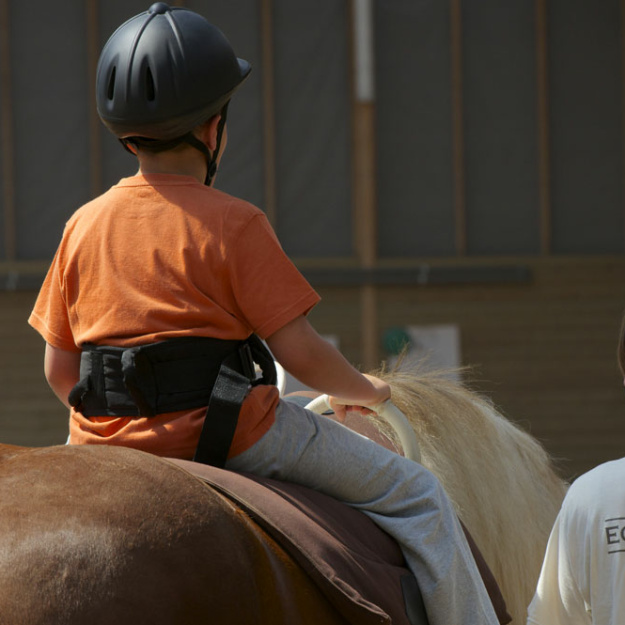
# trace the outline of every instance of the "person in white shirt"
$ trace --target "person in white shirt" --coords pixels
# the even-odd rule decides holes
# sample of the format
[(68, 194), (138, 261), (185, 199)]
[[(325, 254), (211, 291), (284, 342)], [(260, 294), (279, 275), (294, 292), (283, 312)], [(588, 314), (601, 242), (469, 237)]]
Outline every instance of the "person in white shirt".
[[(622, 625), (625, 621), (625, 458), (602, 464), (579, 477), (571, 486), (565, 498), (551, 533), (535, 595), (528, 609), (527, 625)], [(625, 319), (619, 340), (618, 357), (621, 371), (625, 377)]]
[(577, 479), (568, 491), (550, 537), (536, 593), (529, 607), (527, 623), (533, 625), (613, 625), (625, 623), (625, 458), (600, 465)]

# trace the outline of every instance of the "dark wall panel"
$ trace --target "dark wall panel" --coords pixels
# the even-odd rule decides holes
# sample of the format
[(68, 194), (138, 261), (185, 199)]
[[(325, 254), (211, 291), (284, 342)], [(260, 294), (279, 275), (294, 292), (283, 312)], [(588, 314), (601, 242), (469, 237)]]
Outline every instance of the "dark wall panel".
[[(455, 256), (455, 247), (450, 3), (433, 0), (387, 0), (374, 3), (376, 70), (376, 138), (379, 252), (381, 258)], [(333, 1), (273, 0), (273, 30), (277, 156), (277, 230), (287, 252), (298, 257), (352, 257), (351, 85), (349, 4)], [(623, 128), (623, 53), (621, 1), (550, 0), (547, 5), (550, 164), (552, 213), (552, 251), (556, 254), (611, 254), (625, 251)], [(464, 0), (462, 6), (463, 117), (468, 255), (536, 254), (540, 252), (535, 6), (529, 1)], [(91, 195), (90, 115), (95, 109), (95, 98), (89, 87), (86, 2), (69, 0), (62, 3), (10, 2), (11, 63), (18, 260), (47, 260), (53, 255), (67, 217)], [(184, 5), (205, 15), (226, 33), (238, 55), (252, 62), (253, 73), (231, 103), (227, 147), (216, 185), (264, 208), (264, 132), (261, 3), (256, 0), (185, 0)], [(101, 126), (101, 172), (104, 189), (137, 170), (136, 160)], [(98, 1), (98, 50), (122, 22), (150, 6), (142, 0)], [(0, 179), (0, 260), (6, 257), (3, 186), (7, 182)]]
[(228, 145), (215, 182), (216, 187), (249, 201), (264, 209), (263, 135), (263, 120), (262, 97), (263, 79), (261, 47), (260, 3), (254, 0), (238, 0), (234, 2), (226, 0), (190, 0), (184, 3), (186, 7), (199, 13), (223, 31), (239, 57), (245, 59), (252, 64), (252, 72), (245, 83), (233, 98), (228, 110)]
[[(4, 171), (3, 150), (0, 150), (0, 173), (3, 173), (0, 176), (0, 261), (5, 260), (7, 255), (7, 252), (5, 244), (5, 233), (6, 229), (5, 216), (5, 200), (4, 196), (5, 192), (5, 181), (3, 171)], [(5, 145), (6, 138), (3, 132), (2, 126), (0, 126), (0, 141), (2, 145)], [(3, 94), (3, 86), (0, 80), (0, 114), (2, 114), (1, 105)], [(0, 62), (2, 62), (1, 53), (0, 49)]]
[(56, 249), (65, 222), (74, 210), (89, 197), (88, 163), (87, 70), (84, 1), (72, 0), (60, 3), (39, 3), (35, 10), (29, 2), (11, 2), (11, 25), (12, 79), (15, 155), (18, 259), (25, 260), (50, 258)]
[[(103, 189), (106, 189), (115, 184), (123, 177), (133, 175), (137, 170), (136, 158), (125, 151), (114, 136), (102, 125), (100, 129), (101, 142), (102, 176)], [(98, 52), (102, 49), (108, 39), (121, 24), (135, 15), (144, 11), (149, 7), (149, 3), (141, 0), (100, 0), (98, 18), (99, 22), (100, 38)], [(89, 105), (95, 108), (95, 94), (91, 94)]]
[(463, 4), (463, 84), (467, 233), (467, 253), (472, 254), (534, 254), (539, 252), (538, 147), (534, 2), (501, 2), (497, 0), (475, 0)]
[(375, 22), (376, 34), (377, 162), (379, 254), (384, 257), (454, 255), (451, 102), (449, 8), (447, 3), (430, 0), (387, 0), (376, 3)]
[(553, 251), (557, 253), (622, 253), (625, 228), (623, 222), (623, 80), (620, 2), (616, 0), (589, 2), (582, 0), (552, 0), (549, 5), (549, 61), (551, 117), (550, 122), (552, 149)]
[(300, 0), (279, 0), (274, 3), (274, 19), (277, 147), (278, 202), (277, 233), (287, 252), (294, 255), (316, 257), (351, 256), (353, 244), (351, 237), (350, 101), (348, 32), (346, 3), (329, 0), (319, 0), (313, 3)]

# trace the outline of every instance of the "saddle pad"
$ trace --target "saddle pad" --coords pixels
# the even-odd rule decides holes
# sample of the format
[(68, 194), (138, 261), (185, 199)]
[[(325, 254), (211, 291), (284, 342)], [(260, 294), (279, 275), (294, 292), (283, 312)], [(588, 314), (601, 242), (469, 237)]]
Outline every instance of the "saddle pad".
[[(304, 569), (348, 623), (355, 625), (427, 625), (427, 620), (415, 578), (407, 568), (402, 554), (396, 542), (363, 514), (321, 493), (295, 484), (228, 471), (189, 461), (169, 459), (175, 464), (197, 477), (227, 497), (243, 510), (287, 552)], [(501, 623), (508, 623), (510, 619), (495, 581), (482, 558), (479, 565), (494, 604)]]

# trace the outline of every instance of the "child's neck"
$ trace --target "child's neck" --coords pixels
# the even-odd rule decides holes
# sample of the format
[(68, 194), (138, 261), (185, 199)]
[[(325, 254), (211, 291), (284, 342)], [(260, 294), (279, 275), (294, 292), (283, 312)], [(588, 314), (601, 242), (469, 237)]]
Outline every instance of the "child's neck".
[(156, 153), (142, 152), (138, 153), (139, 167), (139, 173), (146, 175), (149, 174), (166, 174), (191, 176), (203, 183), (206, 175), (206, 163), (204, 159), (200, 154), (196, 155), (197, 150), (184, 150), (180, 151), (172, 151)]

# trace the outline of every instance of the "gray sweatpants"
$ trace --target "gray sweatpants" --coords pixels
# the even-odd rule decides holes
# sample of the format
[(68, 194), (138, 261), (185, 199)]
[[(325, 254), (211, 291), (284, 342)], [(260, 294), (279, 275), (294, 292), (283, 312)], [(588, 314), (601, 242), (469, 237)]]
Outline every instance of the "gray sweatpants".
[(431, 625), (498, 625), (497, 618), (462, 530), (449, 500), (438, 481), (427, 469), (372, 442), (329, 418), (317, 415), (291, 402), (282, 400), (277, 408), (275, 424), (253, 447), (228, 461), (226, 468), (296, 483), (325, 493), (363, 512), (398, 542), (409, 567), (418, 581), (428, 616)]

